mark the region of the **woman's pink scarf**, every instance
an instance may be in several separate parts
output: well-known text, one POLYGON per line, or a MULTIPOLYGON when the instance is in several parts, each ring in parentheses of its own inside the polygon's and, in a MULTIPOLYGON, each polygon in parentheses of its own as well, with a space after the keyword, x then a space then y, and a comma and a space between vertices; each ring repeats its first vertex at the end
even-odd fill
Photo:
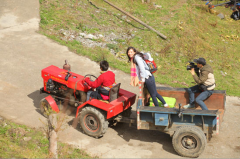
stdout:
POLYGON ((133 58, 131 58, 131 81, 130 85, 134 86, 138 86, 139 82, 139 80, 137 76, 136 69, 136 65, 137 64, 133 63, 133 58))

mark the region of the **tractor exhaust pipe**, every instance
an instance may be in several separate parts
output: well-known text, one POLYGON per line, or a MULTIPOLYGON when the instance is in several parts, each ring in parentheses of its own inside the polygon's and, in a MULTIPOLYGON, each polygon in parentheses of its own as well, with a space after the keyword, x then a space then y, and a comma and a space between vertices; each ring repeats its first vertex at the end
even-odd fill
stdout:
POLYGON ((71 67, 68 63, 66 59, 65 62, 64 66, 63 64, 63 69, 69 71, 71 71, 71 67))

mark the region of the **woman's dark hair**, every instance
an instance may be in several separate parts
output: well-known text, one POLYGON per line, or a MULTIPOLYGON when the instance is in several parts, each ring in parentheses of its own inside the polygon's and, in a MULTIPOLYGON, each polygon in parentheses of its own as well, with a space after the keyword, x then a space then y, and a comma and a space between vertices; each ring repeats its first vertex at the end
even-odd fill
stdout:
MULTIPOLYGON (((143 59, 144 59, 143 56, 143 54, 135 49, 134 47, 128 47, 126 53, 128 57, 130 63, 131 59, 128 54, 129 50, 131 50, 132 49, 135 53, 134 57, 133 55, 133 60, 137 54, 138 55, 143 59)), ((134 59, 133 61, 135 63, 136 63, 134 59)))
POLYGON ((109 67, 109 66, 108 62, 104 60, 105 61, 101 61, 100 64, 100 68, 102 68, 102 71, 107 71, 109 67))

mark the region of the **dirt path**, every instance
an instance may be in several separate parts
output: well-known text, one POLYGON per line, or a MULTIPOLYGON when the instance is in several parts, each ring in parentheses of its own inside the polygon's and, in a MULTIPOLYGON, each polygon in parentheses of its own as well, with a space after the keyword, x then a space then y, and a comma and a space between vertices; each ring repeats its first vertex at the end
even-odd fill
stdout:
MULTIPOLYGON (((37 33, 39 25, 39 5, 38 0, 2 0, 0 4, 0 95, 1 99, 0 110, 0 115, 15 122, 27 125, 33 127, 39 127, 44 126, 40 120, 45 120, 38 110, 39 102, 44 96, 39 94, 39 90, 43 85, 40 71, 44 68, 50 65, 55 65, 61 68, 66 58, 72 66, 72 71, 84 75, 90 73, 90 74, 99 75, 98 71, 99 67, 96 63, 84 57, 75 54, 71 52, 64 46, 62 46, 37 33)), ((115 127, 110 127, 104 137, 100 139, 96 139, 88 136, 82 133, 77 129, 73 129, 67 125, 66 129, 60 133, 60 140, 74 145, 81 148, 94 155, 97 155, 103 158, 180 158, 173 149, 171 142, 171 138, 166 134, 156 131, 152 131, 136 130, 136 127, 130 127, 126 124, 119 124, 115 127)), ((240 127, 239 123, 240 105, 240 99, 237 97, 227 97, 226 112, 219 136, 214 136, 212 140, 208 144, 204 152, 200 157, 203 158, 240 158, 240 127)), ((121 84, 121 87, 132 92, 137 93, 138 89, 128 86, 130 76, 120 71, 115 71, 118 80, 121 84)), ((72 115, 68 118, 71 122, 72 115)))

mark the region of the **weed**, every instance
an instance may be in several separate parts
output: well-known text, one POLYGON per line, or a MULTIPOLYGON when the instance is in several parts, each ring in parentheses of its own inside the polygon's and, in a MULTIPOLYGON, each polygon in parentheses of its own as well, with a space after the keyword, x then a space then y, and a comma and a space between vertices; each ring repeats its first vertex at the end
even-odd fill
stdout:
POLYGON ((118 45, 114 44, 106 44, 107 47, 111 50, 111 49, 115 51, 116 52, 120 51, 119 50, 119 49, 118 45))
MULTIPOLYGON (((48 150, 49 142, 45 135, 41 130, 30 128, 24 125, 20 125, 4 119, 5 120, 0 120, 0 158, 48 158, 48 150)), ((59 142, 60 147, 59 148, 59 158, 93 158, 87 154, 82 150, 74 148, 72 146, 59 142)))

